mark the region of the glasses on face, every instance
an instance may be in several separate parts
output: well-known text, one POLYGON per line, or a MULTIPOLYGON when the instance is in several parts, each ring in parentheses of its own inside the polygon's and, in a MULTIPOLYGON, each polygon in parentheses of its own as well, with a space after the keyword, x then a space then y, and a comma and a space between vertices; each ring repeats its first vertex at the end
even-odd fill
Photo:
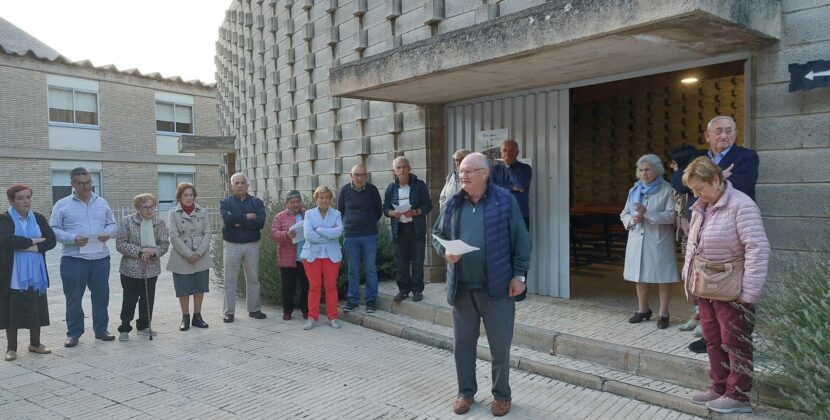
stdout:
POLYGON ((89 181, 85 182, 77 181, 73 181, 74 184, 80 187, 92 187, 93 183, 94 182, 90 179, 89 181))
POLYGON ((469 170, 465 170, 459 171, 459 175, 462 177, 470 176, 474 173, 484 170, 486 168, 477 168, 479 169, 469 170))
POLYGON ((151 205, 149 206, 140 206, 139 209, 143 211, 148 211, 155 210, 156 205, 151 205))
POLYGON ((732 128, 718 128, 714 130, 708 130, 712 133, 719 135, 723 134, 730 135, 734 132, 732 128))
POLYGON ((367 175, 367 173, 351 173, 352 177, 366 177, 367 175))

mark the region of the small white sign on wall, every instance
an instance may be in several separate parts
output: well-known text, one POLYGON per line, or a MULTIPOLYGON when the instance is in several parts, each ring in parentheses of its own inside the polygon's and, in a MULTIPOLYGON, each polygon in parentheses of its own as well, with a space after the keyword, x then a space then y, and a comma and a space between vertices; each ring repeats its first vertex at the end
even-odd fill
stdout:
POLYGON ((479 151, 485 155, 492 162, 500 158, 500 146, 503 141, 509 138, 509 133, 507 128, 503 128, 501 129, 480 131, 477 137, 478 141, 479 151))

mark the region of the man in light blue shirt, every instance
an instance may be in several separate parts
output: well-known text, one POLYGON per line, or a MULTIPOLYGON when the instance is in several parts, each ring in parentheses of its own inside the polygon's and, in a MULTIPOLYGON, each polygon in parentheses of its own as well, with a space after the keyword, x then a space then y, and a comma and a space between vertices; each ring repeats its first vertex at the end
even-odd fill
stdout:
POLYGON ((58 201, 53 208, 50 224, 54 231, 58 242, 62 244, 62 254, 60 270, 66 304, 67 339, 64 347, 75 347, 84 331, 84 314, 81 302, 87 286, 91 292, 93 328, 96 338, 105 341, 112 341, 115 337, 107 331, 108 316, 110 257, 106 242, 117 234, 117 226, 113 213, 106 200, 94 194, 91 173, 85 168, 80 167, 72 170, 70 176, 73 194, 58 201))

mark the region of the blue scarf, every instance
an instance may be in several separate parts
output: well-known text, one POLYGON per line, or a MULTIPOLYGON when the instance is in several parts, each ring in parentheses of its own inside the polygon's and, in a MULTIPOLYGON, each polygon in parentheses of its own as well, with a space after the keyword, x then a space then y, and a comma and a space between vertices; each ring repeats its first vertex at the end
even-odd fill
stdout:
MULTIPOLYGON (((38 292, 39 295, 45 295, 47 287, 47 278, 46 265, 43 257, 40 253, 16 250, 14 254, 13 277, 20 289, 24 291, 31 288, 38 292)), ((22 216, 11 206, 8 211, 15 225, 15 235, 28 238, 37 238, 42 237, 42 233, 32 211, 29 211, 27 218, 27 227, 24 229, 20 220, 22 216)))
POLYGON ((666 181, 659 175, 651 184, 644 184, 640 179, 635 183, 627 198, 626 207, 632 215, 634 213, 634 204, 642 204, 642 201, 645 196, 655 193, 662 185, 666 181))

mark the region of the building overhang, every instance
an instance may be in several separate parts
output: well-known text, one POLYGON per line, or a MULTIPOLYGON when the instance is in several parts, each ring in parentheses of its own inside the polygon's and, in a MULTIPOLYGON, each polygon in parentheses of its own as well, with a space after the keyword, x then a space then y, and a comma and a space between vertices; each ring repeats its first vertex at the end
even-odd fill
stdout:
POLYGON ((465 99, 638 71, 738 52, 747 52, 775 42, 781 37, 781 6, 778 0, 665 0, 657 1, 557 0, 469 27, 450 32, 334 67, 329 72, 331 95, 341 97, 420 104, 441 104, 465 99))
POLYGON ((179 137, 178 147, 180 153, 235 153, 235 138, 232 136, 207 136, 183 135, 179 137))

